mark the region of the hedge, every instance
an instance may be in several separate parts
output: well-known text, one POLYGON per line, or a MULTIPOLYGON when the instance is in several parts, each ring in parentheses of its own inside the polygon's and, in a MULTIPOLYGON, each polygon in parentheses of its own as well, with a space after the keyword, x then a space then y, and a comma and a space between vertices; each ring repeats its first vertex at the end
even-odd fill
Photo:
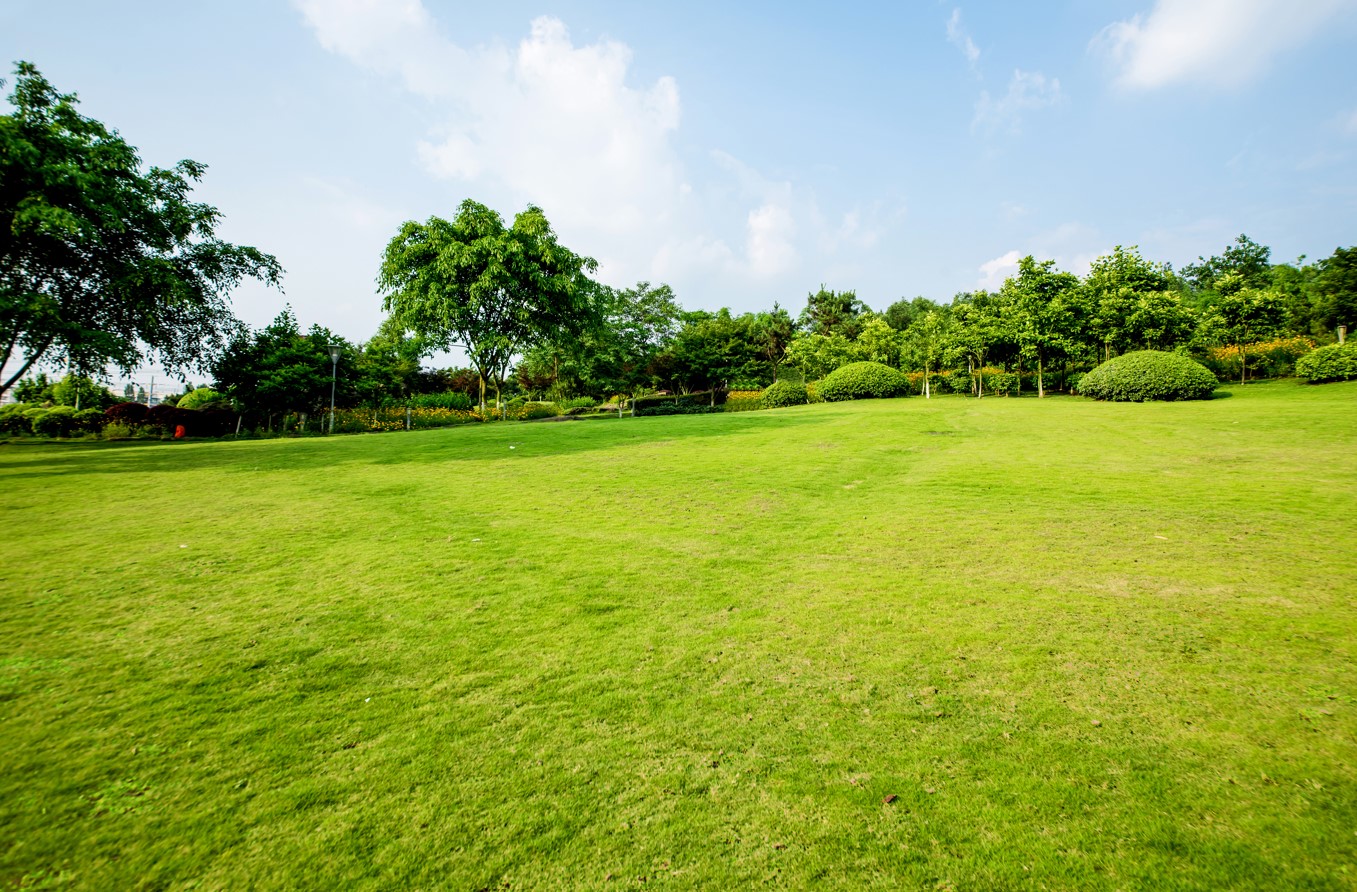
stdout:
POLYGON ((1079 382, 1080 393, 1093 399, 1111 401, 1166 401, 1208 399, 1218 384, 1216 376, 1195 360, 1180 354, 1157 351, 1136 351, 1112 358, 1084 375, 1079 382))
MULTIPOLYGON (((682 407, 713 406, 722 406, 725 402, 729 392, 721 388, 714 391, 705 391, 683 394, 662 395, 638 398, 632 401, 632 407, 637 415, 641 415, 643 411, 666 405, 682 407)), ((649 412, 645 414, 683 414, 681 413, 658 413, 649 412)))

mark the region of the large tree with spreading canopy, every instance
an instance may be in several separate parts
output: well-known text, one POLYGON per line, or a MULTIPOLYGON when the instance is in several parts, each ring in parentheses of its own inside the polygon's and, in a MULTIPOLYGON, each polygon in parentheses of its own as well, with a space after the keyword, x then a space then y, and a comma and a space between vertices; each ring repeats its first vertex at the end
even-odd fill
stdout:
POLYGON ((149 359, 172 372, 198 368, 226 342, 237 324, 228 306, 228 292, 246 277, 277 286, 282 272, 277 260, 255 248, 236 246, 216 238, 214 230, 221 216, 217 208, 189 200, 192 187, 207 170, 203 164, 185 159, 172 168, 144 168, 136 150, 115 131, 78 113, 76 95, 58 93, 33 65, 21 61, 10 103, 13 112, 0 117, 0 368, 17 358, 17 371, 0 381, 1 395, 36 364, 64 363, 74 372, 101 374, 110 363, 127 372, 149 359))
POLYGON ((513 357, 529 347, 554 337, 575 336, 597 322, 596 284, 587 276, 598 268, 595 259, 575 254, 560 244, 541 209, 529 205, 507 228, 498 212, 470 199, 463 201, 452 221, 433 216, 425 223, 407 221, 386 247, 377 281, 387 311, 396 323, 444 349, 457 345, 465 350, 480 379, 480 405, 484 411, 487 382, 498 388, 513 357))

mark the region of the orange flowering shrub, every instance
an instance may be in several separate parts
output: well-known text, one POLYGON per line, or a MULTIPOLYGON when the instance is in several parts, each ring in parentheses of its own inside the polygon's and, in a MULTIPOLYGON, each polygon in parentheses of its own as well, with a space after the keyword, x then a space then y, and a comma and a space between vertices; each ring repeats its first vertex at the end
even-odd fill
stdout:
POLYGON ((1311 338, 1298 336, 1285 338, 1277 338, 1245 345, 1225 345, 1208 349, 1203 363, 1221 379, 1238 379, 1241 375, 1241 355, 1247 363, 1249 372, 1256 377, 1284 377, 1293 374, 1296 360, 1314 349, 1315 343, 1311 338))

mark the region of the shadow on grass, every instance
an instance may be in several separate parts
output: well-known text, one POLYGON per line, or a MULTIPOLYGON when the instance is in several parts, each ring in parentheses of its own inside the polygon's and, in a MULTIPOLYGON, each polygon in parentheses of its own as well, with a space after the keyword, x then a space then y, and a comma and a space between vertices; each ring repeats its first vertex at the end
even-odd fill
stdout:
POLYGON ((422 464, 493 460, 506 461, 566 455, 652 443, 722 437, 833 421, 833 417, 778 411, 591 421, 586 424, 559 424, 501 423, 417 431, 268 440, 212 441, 19 441, 0 445, 0 480, 36 479, 85 474, 160 474, 216 472, 307 471, 340 466, 422 464))

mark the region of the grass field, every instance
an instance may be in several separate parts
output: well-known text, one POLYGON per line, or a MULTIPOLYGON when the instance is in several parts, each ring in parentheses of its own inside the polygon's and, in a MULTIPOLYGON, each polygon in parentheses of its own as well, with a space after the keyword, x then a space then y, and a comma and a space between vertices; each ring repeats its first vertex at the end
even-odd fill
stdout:
POLYGON ((1357 383, 1311 387, 1282 382, 1228 389, 1210 403, 1123 405, 1071 399, 897 400, 706 416, 481 426, 404 434, 228 443, 0 445, 0 633, 0 888, 163 889, 450 889, 836 887, 979 889, 1357 889, 1357 383))

